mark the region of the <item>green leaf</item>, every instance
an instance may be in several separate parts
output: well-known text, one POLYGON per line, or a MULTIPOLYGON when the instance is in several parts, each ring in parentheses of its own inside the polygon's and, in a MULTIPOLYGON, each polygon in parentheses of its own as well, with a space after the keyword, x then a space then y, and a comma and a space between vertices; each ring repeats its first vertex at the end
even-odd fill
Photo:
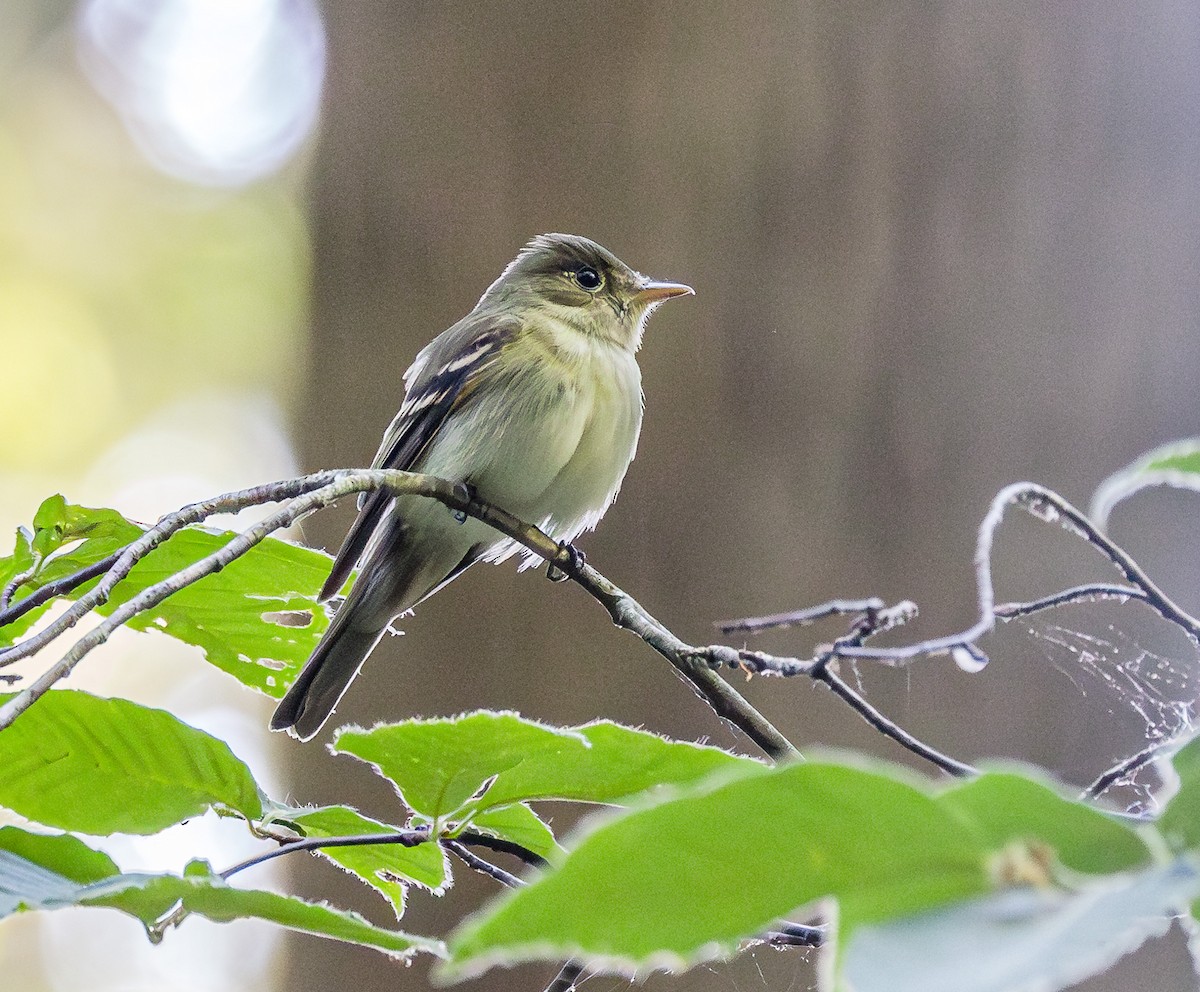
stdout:
POLYGON ((96 556, 96 561, 141 535, 141 528, 113 510, 90 508, 68 504, 63 496, 57 494, 44 501, 35 514, 33 522, 35 531, 31 549, 38 558, 46 558, 72 542, 85 539, 107 547, 104 553, 96 556))
POLYGON ((452 967, 445 974, 455 978, 478 973, 493 964, 574 957, 631 972, 658 967, 679 967, 732 952, 740 940, 764 932, 772 923, 825 896, 838 898, 841 935, 861 924, 915 912, 984 892, 989 887, 984 846, 950 813, 920 789, 880 773, 835 764, 801 763, 768 769, 744 767, 734 779, 696 785, 673 799, 609 818, 566 846, 572 853, 529 885, 496 900, 489 909, 469 920, 451 937, 452 967))
POLYGON ((487 810, 474 815, 469 827, 479 832, 510 841, 547 860, 564 851, 557 843, 549 827, 534 811, 524 804, 516 804, 487 810))
MULTIPOLYGON (((157 606, 130 621, 132 629, 159 631, 202 649, 208 661, 246 685, 276 699, 282 696, 308 659, 329 622, 329 616, 317 598, 330 566, 330 559, 321 552, 269 538, 219 572, 182 589, 157 606)), ((109 613, 147 588, 221 548, 236 535, 231 532, 218 533, 196 528, 185 528, 141 561, 115 590, 110 603, 99 612, 109 613)))
POLYGON ((106 856, 73 837, 61 834, 37 834, 11 826, 0 828, 0 918, 16 912, 55 904, 59 900, 72 898, 79 886, 89 884, 117 874, 117 866, 106 856))
POLYGON ((397 957, 406 957, 420 950, 443 957, 442 942, 376 926, 355 913, 267 891, 235 889, 212 874, 200 876, 190 871, 187 877, 126 874, 83 890, 78 895, 78 904, 86 906, 107 906, 133 915, 150 927, 179 904, 185 912, 197 914, 221 923, 248 918, 261 919, 298 931, 374 948, 397 957))
POLYGON ((90 847, 71 835, 36 833, 13 826, 0 827, 0 851, 7 852, 44 867, 76 883, 89 884, 119 873, 119 869, 109 856, 90 847))
POLYGON ((1200 876, 1193 865, 1178 862, 1139 873, 1097 881, 1074 891, 1020 888, 886 924, 860 928, 848 943, 844 968, 845 984, 857 992, 1011 992, 1019 988, 1055 992, 1102 971, 1150 937, 1165 934, 1179 906, 1187 904, 1200 889, 1200 876))
POLYGON ((201 862, 190 863, 183 876, 134 873, 112 874, 83 885, 40 862, 56 863, 63 860, 48 847, 24 851, 40 860, 31 860, 0 847, 0 916, 19 911, 86 906, 115 908, 142 921, 154 941, 162 938, 159 922, 170 913, 197 914, 219 923, 250 918, 269 921, 294 930, 375 948, 393 956, 404 957, 421 950, 444 957, 442 942, 375 926, 354 913, 270 892, 233 888, 201 862))
POLYGON ((1051 846, 1061 863, 1076 871, 1095 874, 1108 874, 1148 864, 1150 856, 1145 844, 1131 827, 1092 807, 1063 798, 1048 785, 1016 773, 992 772, 973 780, 952 787, 937 797, 937 802, 944 808, 961 816, 965 827, 974 831, 982 844, 996 850, 1016 842, 1033 841, 1051 846))
POLYGON ((1200 848, 1200 738, 1195 738, 1176 753, 1171 761, 1179 780, 1179 788, 1156 823, 1159 831, 1173 851, 1178 852, 1200 848))
MULTIPOLYGON (((0 590, 7 589, 12 581, 18 576, 26 573, 33 567, 34 559, 31 546, 32 536, 24 527, 16 530, 14 551, 12 555, 6 558, 0 559, 0 590)), ((6 625, 0 626, 0 649, 9 646, 18 638, 24 635, 47 608, 43 607, 29 613, 6 625)), ((23 587, 18 587, 12 598, 14 602, 28 594, 23 587)))
MULTIPOLYGON (((416 884, 439 893, 446 883, 446 865, 444 853, 438 843, 426 843, 410 847, 394 844, 337 847, 320 849, 319 854, 347 870, 378 891, 391 902, 398 918, 403 914, 407 884, 416 884)), ((346 806, 331 806, 307 810, 290 811, 285 814, 287 820, 300 828, 306 837, 329 837, 398 832, 401 828, 371 819, 346 806)))
POLYGON ((1144 489, 1162 485, 1195 491, 1200 489, 1200 439, 1187 439, 1173 442, 1154 449, 1104 480, 1094 494, 1089 515, 1101 529, 1106 527, 1110 513, 1117 504, 1144 489))
MULTIPOLYGON (((259 790, 249 770, 222 741, 188 725, 166 711, 144 707, 124 699, 108 699, 73 690, 58 690, 48 693, 0 735, 0 805, 45 825, 92 834, 124 833, 148 834, 201 814, 216 805, 227 807, 254 821, 263 814, 259 790)), ((13 694, 0 694, 0 702, 7 701, 13 694)))
MULTIPOLYGON (((284 694, 328 626, 329 616, 317 597, 331 564, 327 554, 270 537, 221 571, 183 589, 128 624, 132 629, 160 632, 202 649, 207 660, 248 686, 276 698, 284 694)), ((36 575, 21 585, 12 599, 15 604, 43 586, 90 566, 137 539, 144 530, 112 510, 74 506, 57 496, 46 501, 36 514, 34 534, 18 531, 14 555, 0 561, 0 578, 5 584, 37 563, 36 575)), ((105 616, 151 586, 223 547, 235 534, 191 526, 179 532, 137 564, 98 611, 105 616)), ((0 629, 0 646, 11 644, 48 608, 48 603, 0 629)), ((100 579, 93 579, 67 594, 72 600, 93 588, 100 579)))
MULTIPOLYGON (((0 588, 6 587, 15 576, 31 572, 15 590, 12 600, 14 605, 42 587, 98 562, 139 537, 143 530, 113 510, 87 508, 68 504, 60 494, 46 499, 35 514, 33 533, 18 528, 13 557, 0 560, 0 588)), ((30 611, 13 623, 0 628, 0 647, 9 645, 25 633, 50 606, 46 604, 30 611)), ((92 588, 98 580, 93 579, 71 593, 75 597, 92 588)))
POLYGON ((656 786, 686 784, 726 769, 763 767, 759 762, 708 746, 667 740, 656 735, 605 721, 570 729, 553 728, 512 714, 481 711, 450 719, 414 720, 364 730, 347 727, 336 734, 333 750, 365 760, 393 783, 409 809, 436 819, 538 799, 562 799, 609 804, 656 786), (489 782, 485 796, 473 798, 489 782))

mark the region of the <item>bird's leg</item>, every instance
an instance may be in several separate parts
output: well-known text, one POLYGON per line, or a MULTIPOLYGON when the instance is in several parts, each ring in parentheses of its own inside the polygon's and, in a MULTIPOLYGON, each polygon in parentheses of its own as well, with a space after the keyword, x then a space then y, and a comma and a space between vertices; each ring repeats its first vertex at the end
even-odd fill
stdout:
MULTIPOLYGON (((461 490, 460 494, 467 502, 476 502, 477 492, 474 486, 468 482, 464 481, 457 484, 457 489, 461 490)), ((462 524, 466 522, 468 515, 464 510, 456 509, 451 509, 451 513, 457 523, 462 524)))
POLYGON ((569 542, 562 542, 559 546, 559 551, 556 559, 549 562, 547 570, 547 578, 553 582, 560 582, 570 578, 569 573, 557 563, 557 560, 565 557, 567 560, 566 564, 571 572, 578 572, 586 563, 586 557, 584 552, 569 542))

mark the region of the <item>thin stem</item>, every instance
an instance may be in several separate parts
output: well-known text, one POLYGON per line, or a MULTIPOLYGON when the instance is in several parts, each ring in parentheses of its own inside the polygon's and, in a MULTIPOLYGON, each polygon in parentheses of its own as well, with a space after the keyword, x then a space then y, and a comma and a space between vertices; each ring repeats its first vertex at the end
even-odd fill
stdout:
POLYGON ((1027 602, 1002 604, 995 606, 993 611, 998 620, 1007 621, 1031 615, 1061 606, 1105 600, 1127 601, 1133 598, 1148 603, 1149 597, 1145 591, 1134 587, 1099 583, 1094 583, 1070 588, 1051 595, 1027 602))
POLYGON ((31 566, 23 572, 19 573, 11 578, 0 591, 0 611, 7 611, 10 605, 12 597, 21 586, 36 575, 41 560, 40 555, 31 566))
POLYGON ((125 549, 121 549, 98 561, 74 573, 40 587, 28 596, 12 605, 2 604, 8 607, 0 611, 0 628, 10 624, 25 614, 59 596, 67 594, 79 586, 109 571, 118 560, 125 549))
POLYGON ((813 674, 814 679, 824 683, 838 696, 846 702, 872 727, 913 753, 929 761, 949 774, 959 777, 970 777, 979 773, 972 766, 949 756, 924 743, 885 716, 837 675, 830 666, 824 666, 813 674))
POLYGON ((830 617, 870 613, 884 608, 884 602, 875 596, 863 599, 834 599, 822 604, 802 609, 769 615, 719 621, 714 624, 723 634, 745 633, 755 633, 767 630, 811 625, 830 617))
POLYGON ((524 886, 525 882, 516 876, 477 856, 458 841, 453 839, 444 839, 440 841, 441 846, 455 855, 473 870, 492 878, 501 884, 511 888, 518 888, 524 886))
POLYGON ((530 867, 543 868, 548 865, 546 859, 532 851, 514 842, 502 838, 494 837, 474 831, 464 830, 458 834, 456 839, 466 845, 481 847, 494 851, 514 856, 530 867))
POLYGON ((405 847, 415 847, 430 840, 431 836, 427 828, 386 833, 342 836, 320 838, 306 838, 285 842, 278 847, 240 862, 221 872, 219 876, 225 880, 246 869, 295 852, 352 846, 377 846, 398 844, 405 847))
POLYGON ((573 992, 585 970, 584 966, 580 963, 575 961, 567 961, 557 975, 547 987, 545 992, 573 992))
POLYGON ((1165 751, 1177 745, 1177 738, 1152 744, 1107 770, 1094 780, 1083 792, 1081 798, 1096 799, 1114 785, 1122 781, 1128 776, 1157 758, 1165 751))
POLYGON ((775 946, 794 946, 819 947, 823 945, 827 935, 825 927, 819 926, 803 925, 784 922, 778 925, 778 929, 766 933, 766 941, 775 946))

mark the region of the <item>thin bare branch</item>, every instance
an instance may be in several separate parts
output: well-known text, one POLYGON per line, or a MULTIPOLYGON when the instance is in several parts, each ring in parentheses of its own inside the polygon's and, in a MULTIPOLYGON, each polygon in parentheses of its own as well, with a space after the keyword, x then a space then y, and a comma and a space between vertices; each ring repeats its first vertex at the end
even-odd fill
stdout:
POLYGON ((40 559, 24 571, 17 574, 0 590, 0 610, 5 612, 9 609, 12 598, 20 587, 36 575, 40 559))
POLYGON ((40 587, 25 598, 11 605, 0 601, 0 605, 8 607, 0 611, 0 627, 7 626, 34 609, 61 595, 65 595, 88 581, 109 571, 121 557, 122 549, 74 573, 40 587))
POLYGON ((769 615, 719 621, 714 624, 723 634, 744 633, 756 633, 768 630, 812 625, 830 617, 866 614, 883 609, 886 604, 876 596, 863 599, 834 599, 822 604, 802 609, 769 615))
POLYGON ((1125 780, 1135 772, 1158 758, 1178 745, 1177 738, 1153 743, 1120 762, 1097 777, 1081 794, 1081 798, 1096 799, 1113 786, 1125 780))
POLYGON ((548 863, 546 859, 519 844, 503 838, 495 837, 469 830, 465 830, 458 834, 456 839, 465 845, 481 847, 494 851, 514 856, 530 867, 541 868, 546 867, 548 863))
POLYGON ((367 846, 400 845, 406 847, 414 847, 431 840, 428 828, 422 828, 388 833, 340 836, 320 838, 303 838, 284 842, 278 847, 240 862, 221 872, 220 877, 226 880, 241 871, 292 853, 350 846, 367 846))
POLYGON ((995 606, 994 613, 998 620, 1007 621, 1027 616, 1066 605, 1094 602, 1104 600, 1123 602, 1133 599, 1148 602, 1149 596, 1145 591, 1134 587, 1099 583, 1093 583, 1070 588, 1051 595, 1027 602, 1002 604, 995 606))
POLYGON ((526 884, 523 880, 474 854, 463 844, 456 840, 450 839, 444 839, 440 841, 441 846, 455 855, 473 870, 492 878, 501 884, 511 888, 521 887, 526 884))
POLYGON ((790 946, 819 947, 823 945, 827 935, 826 927, 821 926, 803 925, 784 922, 778 925, 778 929, 768 932, 765 937, 766 942, 774 946, 790 946))
POLYGON ((949 774, 959 777, 968 777, 978 774, 972 766, 942 753, 914 736, 884 715, 844 681, 830 666, 824 666, 813 673, 813 678, 825 684, 838 696, 849 705, 872 727, 913 753, 929 761, 949 774))
POLYGON ((992 550, 995 534, 1009 507, 1014 505, 1048 523, 1055 523, 1091 544, 1118 570, 1124 579, 1141 592, 1140 597, 1164 619, 1180 627, 1195 644, 1200 648, 1200 622, 1177 605, 1158 588, 1131 556, 1100 531, 1085 515, 1057 493, 1035 483, 1021 482, 1005 487, 993 500, 979 528, 975 558, 979 619, 971 626, 959 633, 907 645, 880 648, 863 646, 849 647, 837 652, 838 657, 875 660, 896 663, 923 656, 945 653, 974 643, 994 628, 997 620, 992 573, 992 550))

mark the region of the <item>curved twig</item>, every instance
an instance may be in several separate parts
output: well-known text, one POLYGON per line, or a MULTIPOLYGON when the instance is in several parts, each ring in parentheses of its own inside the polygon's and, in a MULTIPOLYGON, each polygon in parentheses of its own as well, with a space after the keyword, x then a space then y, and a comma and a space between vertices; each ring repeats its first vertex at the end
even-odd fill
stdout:
POLYGON ((309 851, 350 846, 365 846, 398 845, 411 848, 427 842, 432 838, 428 827, 388 833, 340 836, 321 838, 302 838, 281 843, 279 847, 247 859, 232 866, 219 873, 221 878, 226 880, 244 870, 283 856, 301 851, 309 851))
POLYGON ((922 656, 945 653, 972 644, 995 627, 996 619, 994 590, 991 571, 991 559, 994 536, 1010 505, 1015 505, 1046 522, 1055 523, 1091 544, 1119 571, 1123 578, 1141 592, 1140 597, 1164 619, 1180 627, 1195 644, 1200 648, 1200 622, 1177 605, 1155 584, 1131 556, 1099 530, 1083 513, 1054 491, 1034 483, 1022 482, 1005 487, 993 500, 979 528, 975 558, 979 620, 960 633, 902 646, 879 648, 861 646, 837 651, 839 657, 890 661, 896 663, 922 656))

